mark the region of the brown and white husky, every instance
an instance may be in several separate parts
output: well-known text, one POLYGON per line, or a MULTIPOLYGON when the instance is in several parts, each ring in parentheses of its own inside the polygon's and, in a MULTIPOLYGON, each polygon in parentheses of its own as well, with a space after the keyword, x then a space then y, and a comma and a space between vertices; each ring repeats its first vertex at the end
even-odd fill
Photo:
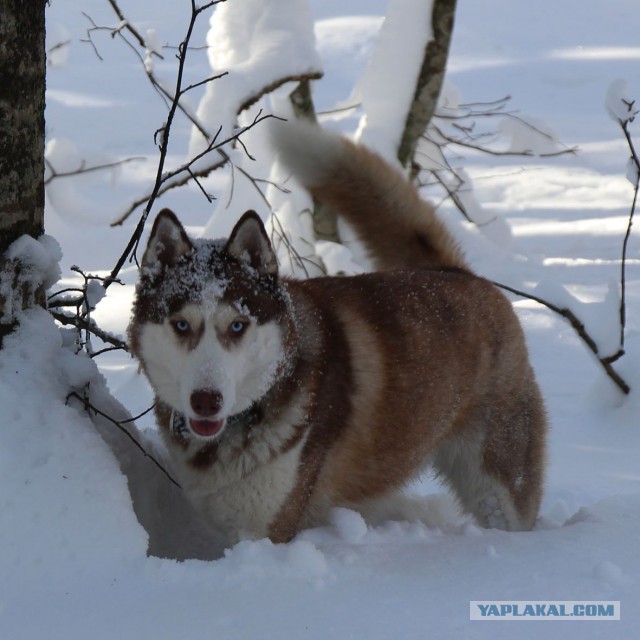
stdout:
POLYGON ((378 271, 352 277, 325 277, 303 280, 279 277, 276 258, 259 216, 247 211, 226 240, 191 240, 173 213, 164 209, 155 221, 142 262, 130 330, 131 345, 155 391, 157 420, 184 490, 201 514, 233 540, 246 536, 288 541, 302 528, 320 523, 334 506, 356 507, 390 499, 429 465, 449 484, 462 506, 483 526, 514 530, 530 529, 537 517, 543 481, 546 422, 544 407, 529 359, 523 333, 510 303, 493 284, 471 273, 458 248, 431 208, 399 172, 368 150, 312 125, 288 123, 273 134, 282 161, 321 203, 337 212, 356 230, 378 271))

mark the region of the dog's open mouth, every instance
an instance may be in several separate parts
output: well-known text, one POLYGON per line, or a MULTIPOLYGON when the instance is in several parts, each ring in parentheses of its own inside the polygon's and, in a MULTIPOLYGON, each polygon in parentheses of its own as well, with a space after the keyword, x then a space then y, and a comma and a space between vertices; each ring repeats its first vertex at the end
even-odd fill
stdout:
POLYGON ((224 419, 218 420, 194 419, 189 419, 189 424, 192 430, 198 435, 205 437, 212 437, 220 433, 224 425, 224 419))

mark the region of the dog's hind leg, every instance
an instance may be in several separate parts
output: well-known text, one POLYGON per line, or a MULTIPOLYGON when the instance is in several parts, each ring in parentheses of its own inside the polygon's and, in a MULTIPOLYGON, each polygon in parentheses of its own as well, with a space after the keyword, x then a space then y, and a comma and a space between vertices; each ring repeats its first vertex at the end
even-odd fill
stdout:
POLYGON ((460 434, 443 442, 434 453, 433 462, 436 470, 455 492, 463 508, 475 516, 482 527, 510 530, 529 530, 534 524, 538 514, 542 491, 546 421, 542 405, 535 393, 527 402, 510 402, 512 411, 504 412, 488 411, 492 415, 490 420, 472 424, 460 434))

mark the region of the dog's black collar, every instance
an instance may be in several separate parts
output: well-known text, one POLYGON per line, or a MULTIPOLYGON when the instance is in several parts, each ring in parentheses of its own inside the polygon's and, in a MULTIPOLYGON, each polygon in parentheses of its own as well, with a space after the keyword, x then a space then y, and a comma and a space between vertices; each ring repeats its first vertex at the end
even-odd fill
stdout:
MULTIPOLYGON (((260 413, 259 408, 255 403, 244 410, 227 418, 225 428, 247 428, 252 426, 259 421, 260 413)), ((171 414, 170 423, 171 430, 174 435, 180 436, 184 436, 188 435, 190 431, 187 425, 187 421, 185 415, 173 410, 171 414)))

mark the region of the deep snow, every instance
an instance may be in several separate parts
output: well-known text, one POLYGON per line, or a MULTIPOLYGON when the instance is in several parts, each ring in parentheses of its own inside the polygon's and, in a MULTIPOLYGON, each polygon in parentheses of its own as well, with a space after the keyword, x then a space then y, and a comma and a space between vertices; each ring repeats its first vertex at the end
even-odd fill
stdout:
MULTIPOLYGON (((358 514, 340 509, 326 528, 305 532, 289 545, 275 546, 267 541, 242 542, 215 561, 178 561, 146 556, 148 538, 133 512, 128 486, 111 451, 78 406, 64 406, 68 390, 90 381, 94 399, 106 401, 102 374, 119 401, 135 416, 150 404, 149 388, 132 361, 115 353, 99 357, 100 374, 91 361, 68 351, 69 334, 61 335, 43 311, 30 312, 0 355, 0 478, 0 638, 273 638, 486 638, 538 637, 633 638, 640 619, 640 393, 640 259, 637 231, 628 246, 626 356, 616 364, 635 391, 623 401, 566 322, 531 301, 515 300, 550 415, 549 472, 540 521, 532 533, 483 531, 453 513, 452 503, 430 477, 410 489, 422 495, 441 526, 391 522, 367 527, 358 514), (621 622, 524 623, 469 622, 469 600, 621 600, 621 622)), ((564 145, 581 147, 576 155, 530 160, 467 153, 453 164, 465 167, 485 216, 504 216, 511 238, 507 247, 466 224, 449 204, 440 209, 479 273, 571 303, 608 352, 616 348, 616 286, 632 188, 625 176, 628 155, 621 133, 605 109, 608 88, 617 77, 628 80, 628 95, 640 97, 636 1, 515 3, 504 0, 460 0, 448 78, 464 104, 513 95, 511 107, 540 120, 564 145)), ((80 43, 88 25, 76 2, 57 0, 48 10, 50 42, 72 39, 49 70, 47 124, 52 158, 70 167, 84 159, 100 163, 125 156, 149 155, 145 162, 131 162, 113 173, 53 181, 48 190, 47 231, 63 246, 63 283, 73 282, 68 266, 78 264, 87 271, 107 270, 114 264, 133 227, 107 228, 129 200, 148 190, 156 167, 152 134, 163 121, 164 107, 146 84, 139 64, 126 48, 103 33, 93 34, 104 62, 98 61, 89 45, 80 43)), ((319 111, 360 101, 356 80, 364 74, 387 3, 381 1, 315 0, 316 38, 327 76, 317 84, 316 101, 319 111)), ((147 471, 150 504, 146 504, 139 474, 130 476, 138 514, 157 535, 151 546, 158 553, 181 538, 186 549, 197 547, 198 524, 160 471, 147 471), (153 499, 180 515, 161 527, 153 499)), ((216 217, 198 189, 168 195, 161 204, 174 207, 193 233, 230 226, 250 195, 238 192, 227 212, 228 180, 223 174, 206 181, 207 189, 220 196, 216 217)), ((177 42, 187 19, 182 3, 139 2, 121 7, 142 30, 155 29, 154 43, 177 42)), ((93 315, 106 329, 124 334, 136 269, 125 268, 122 287, 112 286, 93 315)), ((99 426, 128 469, 148 465, 104 422, 99 426)), ((117 24, 105 2, 90 0, 81 7, 99 24, 117 24)), ((189 127, 179 123, 170 161, 177 164, 188 149, 189 127)), ((322 119, 354 133, 362 112, 346 111, 322 119)), ((206 53, 194 54, 190 74, 193 79, 209 75, 206 53)), ((170 81, 171 53, 153 65, 170 81)), ((195 34, 204 43, 206 20, 195 34)), ((137 426, 153 427, 147 415, 137 426)), ((110 406, 122 418, 123 407, 110 406)))

